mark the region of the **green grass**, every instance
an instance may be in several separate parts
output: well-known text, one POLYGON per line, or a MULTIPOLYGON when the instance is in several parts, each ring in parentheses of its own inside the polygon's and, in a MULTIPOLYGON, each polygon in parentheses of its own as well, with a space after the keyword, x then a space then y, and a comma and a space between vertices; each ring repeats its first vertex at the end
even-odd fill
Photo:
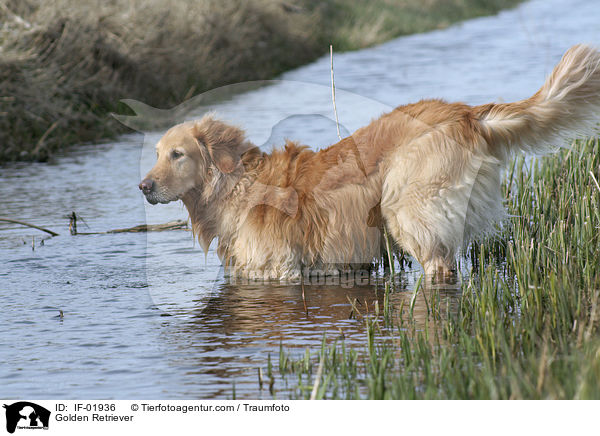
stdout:
POLYGON ((83 2, 76 0, 0 0, 0 162, 14 160, 45 160, 55 152, 71 144, 113 137, 125 129, 108 113, 128 111, 118 103, 123 99, 136 99, 159 108, 172 107, 197 94, 227 84, 270 78, 325 54, 332 43, 336 51, 356 49, 382 42, 395 36, 439 28, 466 18, 493 13, 516 4, 519 0, 363 0, 354 2, 338 0, 317 1, 313 0, 122 0, 83 2))
POLYGON ((273 395, 279 398, 310 398, 319 363, 324 360, 317 398, 426 399, 600 399, 600 188, 595 182, 600 179, 600 143, 596 139, 578 143, 554 156, 528 162, 521 158, 516 160, 505 187, 509 212, 513 216, 497 237, 474 244, 466 260, 475 266, 450 299, 435 286, 425 283, 410 291, 387 288, 381 304, 372 315, 359 318, 366 331, 364 346, 349 348, 341 341, 323 341, 322 348, 298 357, 283 345, 273 376, 273 395), (422 308, 419 317, 413 312, 416 303, 422 308))

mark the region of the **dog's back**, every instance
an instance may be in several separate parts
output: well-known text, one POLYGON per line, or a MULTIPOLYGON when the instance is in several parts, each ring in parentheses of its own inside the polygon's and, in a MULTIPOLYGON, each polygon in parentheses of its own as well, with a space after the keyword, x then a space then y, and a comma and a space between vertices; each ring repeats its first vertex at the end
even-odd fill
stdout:
POLYGON ((159 160, 139 186, 151 203, 182 200, 190 212, 194 230, 206 249, 214 237, 220 238, 218 252, 226 265, 241 274, 282 278, 299 275, 304 268, 330 273, 339 268, 368 264, 380 255, 381 230, 385 226, 398 245, 415 257, 429 274, 451 272, 459 249, 477 236, 493 230, 494 224, 505 217, 501 192, 501 170, 515 150, 538 153, 555 149, 566 138, 594 133, 600 111, 600 52, 586 46, 575 46, 566 53, 540 90, 528 99, 513 103, 476 106, 430 100, 399 107, 334 145, 316 152, 292 143, 270 155, 258 152, 244 137, 243 131, 208 117, 172 128, 158 144, 159 160))

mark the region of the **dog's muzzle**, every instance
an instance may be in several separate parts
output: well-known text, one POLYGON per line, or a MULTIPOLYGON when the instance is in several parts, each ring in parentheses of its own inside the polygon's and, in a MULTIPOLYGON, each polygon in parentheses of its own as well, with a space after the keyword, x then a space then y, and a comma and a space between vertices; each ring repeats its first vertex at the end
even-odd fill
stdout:
POLYGON ((155 185, 154 182, 150 179, 143 179, 138 186, 146 198, 146 199, 150 204, 154 205, 158 203, 158 199, 154 198, 155 191, 154 190, 155 185))
POLYGON ((179 196, 174 196, 169 193, 165 189, 161 189, 153 180, 149 179, 144 179, 138 186, 144 195, 146 199, 150 204, 155 205, 159 203, 166 204, 179 199, 179 196))
POLYGON ((138 187, 142 191, 144 195, 147 195, 151 193, 154 185, 153 181, 150 179, 145 179, 140 182, 140 183, 138 187))

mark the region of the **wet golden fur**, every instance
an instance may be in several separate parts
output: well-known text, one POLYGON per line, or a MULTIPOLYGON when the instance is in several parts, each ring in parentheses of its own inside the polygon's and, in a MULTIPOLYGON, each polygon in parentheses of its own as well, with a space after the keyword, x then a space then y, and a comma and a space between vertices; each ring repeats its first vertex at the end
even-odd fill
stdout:
POLYGON ((209 116, 171 128, 157 144, 158 161, 144 180, 146 198, 152 203, 182 200, 189 211, 195 233, 205 250, 214 238, 218 238, 218 254, 232 272, 253 277, 283 278, 297 276, 303 268, 332 273, 344 268, 368 265, 380 254, 381 229, 384 224, 397 244, 416 258, 428 274, 449 272, 453 269, 457 252, 473 238, 489 231, 504 215, 500 189, 501 171, 513 151, 541 152, 557 147, 566 136, 592 134, 600 108, 600 53, 587 46, 575 46, 567 52, 541 89, 531 98, 516 103, 475 106, 432 100, 401 106, 331 146, 316 152, 290 141, 281 149, 265 154, 247 140, 242 130, 209 116))

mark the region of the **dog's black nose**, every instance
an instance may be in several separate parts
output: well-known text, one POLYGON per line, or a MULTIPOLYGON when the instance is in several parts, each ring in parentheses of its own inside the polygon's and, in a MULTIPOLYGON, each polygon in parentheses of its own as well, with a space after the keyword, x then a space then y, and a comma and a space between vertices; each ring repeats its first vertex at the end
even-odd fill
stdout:
POLYGON ((139 189, 142 190, 143 193, 146 194, 150 193, 152 190, 153 185, 153 181, 150 179, 144 179, 139 185, 139 189))

